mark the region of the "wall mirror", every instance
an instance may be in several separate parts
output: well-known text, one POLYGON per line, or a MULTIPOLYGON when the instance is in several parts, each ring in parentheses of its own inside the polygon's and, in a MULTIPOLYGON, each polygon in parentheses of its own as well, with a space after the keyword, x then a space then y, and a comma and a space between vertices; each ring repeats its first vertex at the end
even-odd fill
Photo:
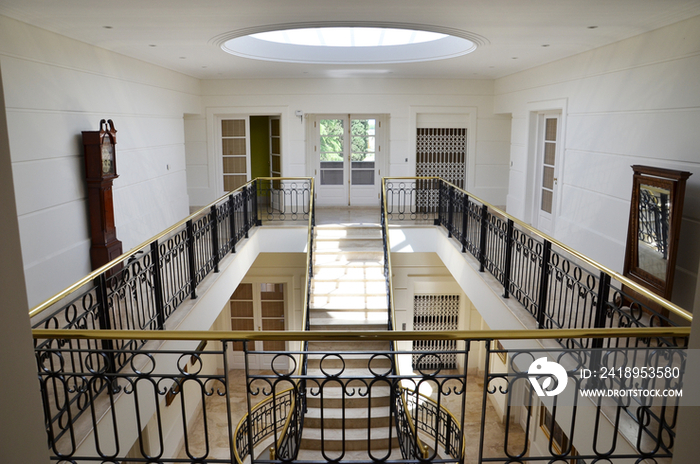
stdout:
POLYGON ((634 165, 633 185, 624 269, 623 274, 653 292, 667 299, 671 299, 677 249, 681 223, 686 180, 692 173, 646 166, 634 165))

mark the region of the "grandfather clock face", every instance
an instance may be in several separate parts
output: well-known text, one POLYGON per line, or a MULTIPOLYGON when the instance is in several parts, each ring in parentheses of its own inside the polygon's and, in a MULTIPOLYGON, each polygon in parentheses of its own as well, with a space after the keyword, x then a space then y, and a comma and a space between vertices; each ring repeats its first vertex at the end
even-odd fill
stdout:
POLYGON ((108 135, 102 138, 101 148, 102 170, 103 175, 112 175, 115 173, 114 152, 114 146, 111 141, 108 135))

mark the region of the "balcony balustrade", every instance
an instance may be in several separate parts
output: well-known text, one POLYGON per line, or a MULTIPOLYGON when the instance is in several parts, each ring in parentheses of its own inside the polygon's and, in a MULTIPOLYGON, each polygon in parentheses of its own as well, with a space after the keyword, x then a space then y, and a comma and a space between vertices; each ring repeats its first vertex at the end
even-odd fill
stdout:
MULTIPOLYGON (((615 368, 648 367, 683 370, 686 350, 691 315, 671 303, 650 295, 670 316, 654 311, 624 292, 625 287, 646 294, 632 282, 452 185, 436 178, 384 178, 381 215, 387 300, 387 331, 312 331, 309 317, 315 228, 313 178, 259 179, 220 199, 90 275, 33 310, 35 347, 52 459, 61 462, 195 462, 199 463, 272 462, 581 462, 671 458, 678 398, 617 401, 600 397, 538 398, 532 377, 547 383, 547 376, 529 372, 541 357, 561 362, 567 381, 579 388, 631 388, 630 379, 583 379, 582 369, 594 370, 615 361, 615 368), (544 330, 529 331, 431 332, 396 331, 388 226, 409 221, 444 227, 454 240, 503 286, 503 297, 518 300, 544 330), (302 332, 192 332, 168 330, 167 321, 186 299, 197 298, 197 287, 253 228, 269 221, 304 220, 309 228, 302 332), (274 359, 268 370, 236 374, 229 369, 227 353, 232 342, 243 341, 247 360, 254 340, 299 341, 298 350, 270 352, 274 359), (430 339, 457 340, 456 349, 428 353, 402 349, 401 342, 430 339), (531 429, 547 429, 544 456, 530 443, 531 429), (309 342, 345 342, 356 348, 310 351, 309 342), (320 429, 319 449, 309 450, 304 424, 320 429), (172 429, 181 429, 181 453, 170 454, 172 429), (492 399, 505 407, 502 417, 493 417, 492 399), (366 443, 360 450, 351 449, 351 435, 366 443), (381 342, 382 348, 361 349, 367 341, 381 342), (457 369, 446 369, 445 358, 457 359, 457 369), (238 424, 234 417, 243 405, 245 414, 238 424), (510 340, 505 350, 496 343, 510 340)), ((669 376, 644 382, 647 388, 682 389, 681 376, 669 376)))

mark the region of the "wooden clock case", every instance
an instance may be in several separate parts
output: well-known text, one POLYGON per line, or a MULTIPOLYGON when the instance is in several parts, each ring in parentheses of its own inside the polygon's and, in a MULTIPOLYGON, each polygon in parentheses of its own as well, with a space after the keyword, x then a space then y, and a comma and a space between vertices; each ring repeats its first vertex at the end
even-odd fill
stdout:
POLYGON ((91 244, 90 252, 92 268, 94 270, 122 255, 122 243, 117 239, 114 218, 113 193, 112 194, 113 181, 118 177, 116 169, 116 130, 112 121, 102 119, 100 123, 100 131, 83 131, 82 135, 84 150, 88 197, 91 244))

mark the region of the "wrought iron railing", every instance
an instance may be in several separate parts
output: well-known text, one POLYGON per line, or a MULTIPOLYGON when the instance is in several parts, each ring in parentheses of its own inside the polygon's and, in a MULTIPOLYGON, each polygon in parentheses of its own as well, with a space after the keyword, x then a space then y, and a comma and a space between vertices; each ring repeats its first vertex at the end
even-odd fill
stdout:
MULTIPOLYGON (((219 271, 220 261, 229 253, 235 253, 236 244, 247 237, 252 228, 265 222, 311 219, 309 202, 313 178, 259 178, 224 196, 95 271, 32 310, 33 328, 129 330, 163 330, 167 320, 184 301, 197 298, 197 287, 208 274, 219 271)), ((37 340, 36 347, 47 358, 39 358, 40 369, 47 365, 57 369, 57 361, 48 355, 50 349, 68 349, 60 369, 73 372, 100 371, 107 369, 118 373, 129 367, 132 354, 145 345, 143 340, 49 340, 37 340), (77 356, 84 349, 102 350, 105 355, 87 359, 77 356)), ((90 394, 96 395, 107 387, 106 383, 96 382, 85 393, 78 385, 62 390, 51 388, 45 393, 53 397, 49 408, 49 427, 59 426, 54 432, 58 438, 89 406, 86 401, 90 394)))
MULTIPOLYGON (((422 441, 418 431, 431 429, 438 430, 440 421, 448 417, 453 417, 446 408, 438 406, 437 423, 428 424, 424 420, 428 417, 424 414, 419 414, 415 404, 411 407, 407 393, 407 389, 398 383, 393 386, 393 398, 392 405, 396 431, 402 456, 405 459, 425 459, 430 456, 428 448, 422 441)), ((385 178, 383 179, 380 206, 381 225, 383 242, 384 270, 386 282, 388 317, 388 331, 397 330, 394 303, 391 258, 391 249, 388 226, 385 178)), ((445 450, 448 455, 457 460, 463 457, 465 449, 459 445, 456 449, 446 446, 445 450)), ((448 430, 455 436, 461 437, 464 423, 450 423, 448 430)), ((394 355, 392 366, 392 374, 401 377, 399 355, 394 355)), ((392 352, 399 352, 395 342, 391 341, 391 348, 392 352)), ((424 354, 414 353, 414 356, 425 359, 424 354)))
MULTIPOLYGON (((536 320, 540 328, 662 327, 688 324, 693 319, 690 313, 652 293, 616 272, 596 262, 467 192, 438 178, 385 178, 386 215, 390 221, 415 221, 444 226, 450 236, 461 244, 462 252, 471 254, 477 261, 481 272, 488 271, 502 284, 504 298, 514 297, 536 320)), ((629 340, 619 338, 606 340, 568 339, 562 342, 571 347, 599 347, 628 346, 629 340)), ((684 345, 688 340, 667 339, 655 341, 665 346, 684 345)), ((646 341, 637 339, 633 342, 649 346, 646 341)))
MULTIPOLYGON (((539 327, 550 329, 573 328, 615 328, 676 326, 680 323, 688 324, 693 318, 688 312, 657 296, 624 277, 461 189, 438 178, 384 178, 386 216, 391 221, 413 221, 444 226, 448 234, 460 244, 463 252, 471 254, 477 260, 480 272, 489 271, 503 287, 503 298, 515 298, 536 320, 539 327)), ((579 339, 569 338, 558 340, 564 348, 666 347, 687 346, 687 338, 618 338, 579 339)), ((654 410, 649 410, 642 419, 662 429, 667 419, 654 410)), ((624 412, 635 421, 639 421, 634 408, 626 408, 624 412)))
MULTIPOLYGON (((234 449, 236 462, 243 462, 245 458, 254 452, 255 445, 260 443, 272 436, 275 444, 281 439, 279 431, 285 429, 285 425, 295 416, 299 414, 298 402, 295 402, 296 393, 292 387, 268 397, 253 407, 250 413, 241 418, 235 430, 235 445, 234 449), (249 443, 254 443, 253 449, 249 448, 249 443)), ((273 458, 286 455, 284 451, 275 450, 273 458)), ((297 422, 293 418, 291 422, 297 422)))
POLYGON ((423 456, 424 459, 433 460, 437 455, 439 444, 444 455, 459 462, 465 450, 465 437, 463 431, 463 424, 446 408, 428 396, 407 388, 402 388, 402 394, 411 414, 415 417, 415 422, 419 433, 423 434, 432 445, 423 456))
MULTIPOLYGON (((159 299, 153 286, 169 274, 153 263, 163 263, 163 253, 159 253, 162 242, 179 234, 175 229, 185 224, 185 245, 176 239, 171 249, 184 246, 170 256, 184 264, 186 255, 187 269, 196 271, 187 274, 190 284, 174 288, 196 289, 201 274, 215 271, 225 253, 234 251, 236 242, 260 220, 252 220, 250 211, 268 211, 268 220, 276 220, 296 214, 309 221, 309 229, 313 228, 313 203, 306 212, 293 213, 291 207, 294 202, 285 200, 284 213, 279 203, 275 206, 274 195, 265 196, 251 193, 262 190, 258 184, 254 189, 247 185, 249 192, 236 208, 235 193, 222 201, 232 206, 228 209, 218 202, 211 205, 202 214, 210 218, 198 224, 193 223, 194 215, 155 238, 155 253, 150 241, 92 274, 33 311, 34 316, 52 307, 49 317, 43 316, 42 323, 34 331, 37 359, 47 424, 47 432, 54 459, 59 461, 148 462, 167 460, 171 462, 230 462, 236 458, 234 450, 245 450, 238 457, 248 454, 252 462, 288 462, 295 458, 302 429, 307 387, 306 382, 312 382, 310 389, 323 398, 323 388, 328 382, 341 383, 347 397, 372 395, 372 385, 377 384, 389 387, 395 398, 402 397, 402 401, 393 401, 393 415, 405 460, 412 462, 446 462, 463 461, 465 447, 462 443, 461 454, 453 454, 466 437, 453 434, 448 441, 445 428, 451 419, 443 413, 442 400, 461 395, 467 391, 466 367, 469 359, 469 349, 465 348, 458 353, 462 358, 464 371, 456 373, 445 372, 441 367, 441 355, 454 357, 457 353, 430 353, 436 358, 432 364, 437 368, 430 371, 402 375, 396 370, 387 371, 370 368, 374 378, 343 378, 327 372, 322 375, 309 376, 303 368, 306 364, 306 343, 310 340, 365 340, 372 339, 392 341, 392 350, 375 354, 374 358, 387 358, 395 368, 401 356, 413 356, 414 352, 397 350, 394 343, 399 340, 423 340, 432 338, 462 340, 462 347, 474 346, 483 342, 487 354, 486 363, 482 367, 485 373, 484 382, 482 417, 486 414, 486 395, 506 394, 523 389, 515 384, 526 379, 528 373, 521 363, 513 361, 524 354, 531 355, 532 351, 509 350, 505 355, 511 368, 508 374, 492 371, 489 360, 492 339, 516 339, 520 340, 547 339, 558 339, 564 348, 603 347, 609 348, 623 340, 626 346, 682 347, 690 332, 689 328, 670 327, 670 321, 659 323, 661 315, 657 313, 650 316, 646 308, 631 317, 639 323, 627 323, 583 325, 583 329, 567 330, 461 332, 352 332, 294 332, 266 333, 228 332, 223 333, 151 331, 166 319, 156 317, 156 326, 148 320, 148 311, 132 312, 136 317, 125 318, 131 330, 118 330, 120 325, 107 330, 96 330, 104 320, 114 316, 108 312, 115 306, 103 303, 111 301, 103 295, 113 288, 106 284, 108 279, 121 274, 122 278, 109 281, 115 289, 122 285, 121 292, 112 292, 126 301, 146 301, 150 303, 159 299), (253 420, 253 408, 248 404, 250 415, 246 420, 247 432, 234 433, 230 417, 230 404, 226 404, 228 421, 224 441, 229 443, 227 457, 219 457, 214 450, 215 437, 211 436, 214 428, 209 425, 206 406, 217 398, 225 398, 230 403, 231 388, 225 352, 227 345, 231 340, 301 340, 303 348, 296 352, 275 352, 277 356, 294 360, 301 368, 292 372, 277 372, 265 376, 249 374, 246 383, 247 401, 254 391, 250 387, 256 379, 272 387, 258 390, 265 396, 272 395, 269 412, 273 419, 264 426, 253 420), (163 440, 166 433, 162 424, 163 402, 179 400, 184 434, 184 456, 164 456, 163 440), (221 350, 160 350, 157 344, 147 345, 150 340, 213 340, 221 342, 221 350), (430 408, 421 406, 422 401, 413 404, 401 388, 407 383, 413 384, 413 391, 421 392, 421 385, 433 385, 436 408, 429 414, 430 408), (201 437, 195 440, 189 433, 191 424, 187 410, 192 407, 191 397, 199 398, 196 402, 203 409, 200 433, 204 434, 204 448, 197 449, 194 443, 202 443, 201 437), (254 448, 271 433, 274 438, 275 456, 268 460, 255 458, 254 448), (217 374, 201 367, 206 356, 220 356, 217 366, 223 366, 224 374, 217 374), (138 437, 137 444, 126 457, 125 446, 135 444, 118 435, 120 430, 131 430, 138 437), (438 441, 433 443, 433 454, 429 448, 426 456, 419 433, 438 441), (279 387, 286 382, 290 386, 288 403, 279 387), (625 325, 636 327, 653 320, 646 329, 629 328, 625 325), (143 435, 147 427, 153 435, 149 440, 143 435), (437 454, 438 442, 443 446, 444 455, 437 454), (239 216, 248 229, 237 227, 239 216), (189 245, 188 241, 199 240, 199 248, 189 245), (257 433, 258 429, 272 431, 268 433, 257 433), (493 387, 498 382, 506 382, 498 388, 493 387), (275 417, 284 415, 283 422, 275 417), (614 326, 613 330, 600 327, 614 326), (99 279, 104 281, 100 288, 99 279), (208 248, 212 254, 205 254, 208 248)), ((515 288, 512 284, 517 273, 511 267, 515 258, 540 264, 540 271, 533 283, 522 286, 529 289, 528 297, 537 305, 536 315, 545 314, 543 328, 557 327, 556 311, 548 298, 556 284, 543 291, 543 280, 549 285, 554 278, 570 291, 577 290, 580 298, 582 290, 568 281, 569 276, 580 282, 584 275, 595 278, 595 273, 584 269, 580 263, 595 266, 593 262, 543 235, 528 236, 525 232, 531 233, 527 226, 499 212, 476 199, 463 196, 461 200, 466 207, 462 211, 473 209, 470 203, 474 203, 481 219, 479 223, 471 214, 460 214, 455 187, 447 185, 447 193, 428 188, 405 195, 392 205, 401 204, 408 205, 406 198, 437 198, 438 208, 423 205, 415 208, 417 218, 427 218, 445 226, 452 235, 458 238, 465 250, 472 248, 479 251, 474 253, 486 270, 489 266, 502 271, 500 280, 507 294, 515 288), (513 248, 519 243, 526 245, 520 252, 514 252, 511 248, 499 253, 510 241, 513 248), (553 255, 568 253, 567 264, 560 264, 553 255), (557 272, 561 268, 563 273, 557 279, 557 272), (462 220, 461 228, 455 224, 462 220), (539 311, 543 303, 545 312, 539 311), (503 229, 503 217, 507 220, 503 229), (558 247, 553 253, 552 246, 558 247)), ((671 456, 670 446, 674 435, 676 405, 647 403, 635 404, 609 404, 600 399, 594 406, 597 410, 595 429, 596 437, 603 433, 599 426, 600 418, 612 411, 615 419, 612 423, 616 436, 624 428, 629 429, 629 424, 621 424, 621 410, 642 418, 633 451, 618 452, 614 442, 610 450, 603 450, 595 441, 589 453, 579 453, 581 459, 607 459, 618 456, 626 458, 631 456, 656 459, 671 456), (655 424, 653 432, 650 423, 655 424)), ((610 281, 614 278, 620 287, 629 285, 625 278, 599 266, 601 276, 589 284, 591 291, 583 300, 583 307, 595 305, 595 312, 588 311, 597 321, 604 313, 608 318, 621 317, 607 308, 614 303, 620 308, 629 296, 621 291, 618 301, 608 294, 615 291, 610 281)), ((385 260, 388 285, 387 289, 389 309, 393 308, 393 287, 391 283, 390 248, 386 231, 392 213, 387 194, 382 201, 382 217, 385 236, 385 260)), ((527 444, 522 452, 513 452, 508 430, 511 424, 507 422, 504 440, 503 456, 488 456, 481 445, 480 462, 518 459, 526 462, 527 444)), ((573 456, 573 447, 564 447, 555 452, 550 440, 550 455, 557 459, 573 456)), ((308 327, 309 279, 306 281, 304 327, 308 327)), ((686 311, 660 300, 670 312, 680 316, 687 316, 686 311)), ((314 195, 312 182, 308 191, 304 187, 292 189, 295 195, 314 195)), ((269 193, 278 190, 271 187, 285 185, 285 180, 269 180, 269 193)), ((600 354, 588 357, 585 365, 591 366, 604 357, 600 354)), ((312 257, 307 255, 308 277, 313 275, 312 257)), ((424 186, 438 181, 419 179, 416 183, 424 186)), ((341 359, 347 355, 359 354, 338 352, 330 354, 341 359)), ((310 254, 314 234, 310 233, 307 246, 310 254)), ((390 329, 395 327, 394 314, 390 312, 390 329)), ((174 301, 163 296, 161 287, 161 302, 174 301)), ((527 267, 522 265, 522 282, 526 281, 524 274, 527 267)), ((385 191, 394 193, 387 181, 385 191)), ((528 414, 527 425, 529 430, 532 413, 528 414)), ((556 401, 550 415, 556 416, 556 401)), ((464 420, 464 400, 460 419, 464 420)), ((580 320, 569 316, 565 321, 580 320)), ((530 413, 533 407, 530 403, 526 408, 530 413)), ((369 461, 378 461, 370 454, 369 461)), ((303 182, 294 178, 290 183, 303 182)), ((571 369, 568 377, 575 378, 571 369)), ((382 457, 379 461, 392 462, 382 457)), ((570 429, 572 438, 575 425, 570 429)), ((634 308, 626 312, 634 314, 634 308)), ((510 396, 506 403, 511 406, 510 396)), ((654 362, 663 362, 659 357, 654 362)), ((173 291, 169 295, 180 294, 173 291)))
MULTIPOLYGON (((294 362, 297 367, 297 375, 301 376, 301 380, 291 382, 291 387, 286 390, 289 401, 289 412, 284 421, 270 421, 268 417, 260 412, 269 408, 270 398, 266 399, 251 409, 249 403, 249 411, 239 424, 236 430, 236 459, 239 464, 248 456, 252 459, 257 449, 270 435, 274 435, 274 442, 270 448, 271 459, 277 459, 287 462, 295 460, 299 452, 303 428, 307 393, 305 377, 308 363, 307 357, 308 341, 301 341, 300 350, 294 362), (266 433, 252 433, 252 430, 264 429, 266 433)), ((311 288, 311 280, 313 276, 313 254, 315 223, 314 180, 312 177, 308 194, 303 196, 308 203, 304 207, 304 217, 307 221, 308 227, 306 253, 305 291, 303 304, 302 327, 304 331, 309 331, 309 311, 311 288)), ((248 393, 256 397, 261 392, 253 392, 249 390, 248 393)), ((278 201, 276 197, 272 197, 271 203, 278 201)), ((272 398, 272 404, 276 404, 277 399, 272 398)), ((277 216, 284 219, 284 213, 277 216)), ((248 352, 247 344, 243 351, 248 352)))
MULTIPOLYGON (((144 350, 114 349, 113 356, 130 358, 129 366, 119 373, 107 368, 66 371, 61 361, 71 356, 88 360, 103 359, 100 365, 108 366, 112 356, 103 348, 71 348, 67 342, 37 348, 37 358, 46 360, 38 374, 43 387, 54 381, 64 391, 78 391, 87 407, 81 423, 67 420, 68 428, 61 438, 47 427, 52 459, 59 462, 146 462, 231 463, 237 450, 250 455, 252 463, 291 462, 282 456, 254 456, 246 446, 267 437, 273 444, 291 416, 300 412, 294 405, 294 386, 305 379, 314 395, 323 399, 329 388, 342 388, 344 401, 381 396, 380 389, 398 389, 410 383, 405 402, 399 403, 413 411, 416 427, 429 447, 426 454, 399 460, 369 453, 364 459, 344 458, 349 462, 463 462, 467 458, 480 462, 535 462, 579 459, 589 462, 624 459, 656 461, 672 456, 678 398, 627 398, 621 401, 598 397, 566 396, 539 399, 531 389, 532 362, 542 356, 562 364, 567 380, 578 390, 589 388, 683 388, 682 378, 672 375, 654 380, 624 379, 587 379, 581 370, 607 366, 623 370, 639 366, 684 371, 685 349, 650 350, 634 349, 623 356, 611 349, 525 349, 526 340, 623 337, 648 339, 683 338, 690 334, 690 327, 659 327, 639 329, 584 329, 512 331, 483 331, 291 332, 219 332, 58 330, 34 329, 34 337, 39 340, 145 340, 157 348, 144 350), (454 372, 438 368, 399 376, 377 361, 413 356, 413 351, 376 352, 367 362, 373 375, 355 378, 329 366, 314 375, 298 375, 296 370, 233 376, 229 375, 226 352, 231 341, 274 340, 369 340, 408 341, 436 338, 461 340, 465 348, 458 350, 462 367, 454 372), (271 399, 251 411, 259 420, 245 421, 235 434, 232 410, 254 396, 241 397, 237 383, 248 385, 246 393, 256 392, 271 399), (480 416, 481 426, 472 426, 475 433, 462 436, 452 433, 466 413, 480 416), (209 340, 209 349, 172 349, 155 341, 209 340), (639 417, 646 418, 653 412, 663 419, 661 429, 646 419, 635 425, 625 420, 624 410, 634 409, 639 417), (532 448, 537 440, 529 431, 546 425, 553 432, 539 449, 532 448), (166 449, 173 433, 183 435, 181 451, 173 453, 166 449), (483 384, 466 369, 476 364, 483 373, 483 384), (494 412, 489 399, 499 401, 505 406, 502 415, 494 412), (508 350, 492 349, 496 340, 510 341, 508 350), (89 427, 92 431, 79 443, 79 427, 89 427), (495 368, 494 361, 502 355, 507 369, 495 368), (93 394, 95 384, 109 385, 99 395, 93 394), (459 455, 459 449, 473 449, 469 456, 459 455), (444 416, 443 404, 456 414, 444 416)), ((358 352, 325 352, 326 359, 357 359, 358 352)), ((269 352, 292 361, 304 352, 269 352)), ((311 463, 319 460, 296 459, 297 463, 311 463)), ((448 353, 437 352, 430 355, 439 359, 448 353)), ((368 409, 368 428, 373 418, 368 409)))

